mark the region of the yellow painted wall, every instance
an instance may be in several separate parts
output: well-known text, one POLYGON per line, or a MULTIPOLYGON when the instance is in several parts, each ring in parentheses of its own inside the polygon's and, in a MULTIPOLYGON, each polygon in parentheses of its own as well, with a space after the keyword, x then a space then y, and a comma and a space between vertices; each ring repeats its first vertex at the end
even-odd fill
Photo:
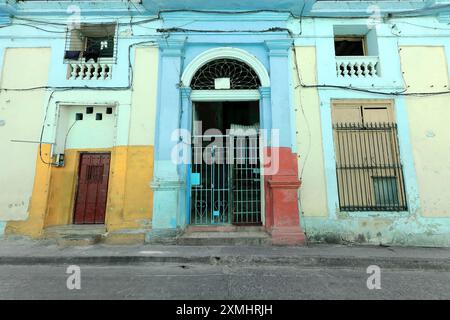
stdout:
MULTIPOLYGON (((36 166, 36 156, 39 144, 33 143, 25 143, 11 142, 11 140, 18 140, 39 141, 42 122, 40 121, 44 116, 44 106, 48 96, 45 89, 22 91, 0 91, 0 117, 5 123, 0 129, 0 150, 2 150, 0 161, 0 220, 22 220, 27 218, 30 207, 33 185, 37 181, 44 182, 40 178, 35 181, 35 172, 40 170, 36 166)), ((0 86, 4 89, 24 89, 43 86, 47 85, 51 48, 7 48, 5 51, 0 86)), ((45 183, 40 187, 45 189, 45 183)))
MULTIPOLYGON (((71 224, 77 187, 77 178, 80 152, 111 152, 111 161, 106 216, 107 232, 148 228, 151 224, 153 201, 153 194, 150 185, 153 174, 153 163, 154 153, 153 148, 155 123, 158 57, 158 49, 149 47, 136 48, 135 63, 134 90, 122 93, 115 98, 120 109, 122 105, 126 110, 130 110, 129 130, 117 131, 116 147, 104 149, 73 149, 65 151, 65 167, 51 167, 42 163, 39 156, 36 161, 37 148, 34 144, 27 159, 33 163, 27 163, 22 170, 29 173, 29 178, 34 186, 30 203, 29 217, 26 213, 21 216, 14 215, 5 219, 0 215, 0 220, 23 220, 21 221, 8 221, 6 234, 23 234, 35 237, 42 236, 45 227, 71 224)), ((82 96, 74 90, 55 94, 54 99, 63 103, 67 101, 77 104, 84 105, 95 102, 103 103, 105 98, 103 91, 100 95, 93 92, 82 96)), ((36 117, 22 117, 30 121, 29 127, 40 128, 43 108, 45 104, 43 97, 32 97, 24 96, 22 101, 20 95, 15 95, 19 105, 26 105, 28 114, 32 114, 31 109, 33 107, 40 111, 36 117)), ((34 48, 25 54, 19 52, 18 61, 12 53, 6 55, 8 72, 17 68, 19 60, 36 62, 29 55, 38 56, 34 48)), ((43 145, 43 154, 45 161, 50 161, 51 145, 43 145)), ((33 73, 47 76, 49 70, 43 70, 46 65, 43 61, 38 71, 34 66, 33 73)), ((9 75, 6 81, 9 86, 17 86, 19 82, 24 86, 23 82, 11 80, 9 75)), ((23 180, 21 175, 17 174, 11 181, 17 183, 23 180)), ((14 118, 19 114, 14 109, 14 118)), ((14 133, 21 132, 16 127, 14 133)), ((38 85, 33 82, 25 85, 38 85)), ((31 195, 31 188, 28 199, 31 195)))
MULTIPOLYGON (((407 97, 406 102, 409 121, 411 143, 413 148, 414 162, 418 181, 422 215, 428 217, 450 217, 450 200, 448 183, 450 179, 450 95, 427 97, 407 97)), ((448 66, 444 47, 436 46, 402 46, 400 52, 402 68, 405 81, 408 86, 408 92, 426 92, 445 91, 449 89, 448 66)))
POLYGON ((28 209, 28 214, 26 218, 22 220, 10 221, 7 224, 5 232, 7 234, 17 234, 26 235, 34 237, 38 237, 42 235, 47 208, 48 200, 48 195, 50 184, 50 176, 51 168, 48 164, 51 160, 51 145, 47 144, 42 144, 42 160, 39 154, 36 156, 35 163, 36 163, 35 167, 36 169, 34 179, 32 195, 29 202, 28 209))
POLYGON ((132 97, 131 124, 129 139, 130 145, 154 145, 155 133, 156 105, 158 74, 158 48, 152 47, 136 48, 135 59, 135 64, 134 81, 132 97))
POLYGON ((107 203, 106 220, 107 230, 112 231, 120 229, 138 228, 143 227, 151 219, 152 199, 152 192, 148 183, 153 175, 153 147, 131 146, 123 146, 110 149, 98 149, 66 150, 65 157, 66 165, 61 168, 52 168, 50 191, 48 197, 48 208, 45 220, 45 227, 72 224, 77 185, 79 158, 80 152, 111 152, 111 160, 107 203))
POLYGON ((149 184, 153 175, 153 146, 124 146, 113 149, 112 157, 106 218, 106 222, 108 231, 146 227, 146 225, 152 217, 153 194, 149 184))
MULTIPOLYGON (((298 166, 302 180, 302 185, 300 189, 301 201, 301 205, 305 216, 327 216, 327 209, 325 176, 322 143, 319 96, 316 88, 309 89, 301 88, 296 74, 297 70, 295 64, 293 67, 293 75, 295 91, 295 102, 297 134, 297 145, 299 157, 298 166)), ((317 83, 316 76, 316 56, 315 47, 296 47, 296 56, 299 69, 304 83, 313 84, 317 83)))

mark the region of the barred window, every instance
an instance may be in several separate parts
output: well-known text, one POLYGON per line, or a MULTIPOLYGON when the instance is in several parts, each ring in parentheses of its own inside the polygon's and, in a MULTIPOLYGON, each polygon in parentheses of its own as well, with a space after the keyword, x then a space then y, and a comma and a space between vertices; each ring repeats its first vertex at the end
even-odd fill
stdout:
POLYGON ((378 104, 370 105, 354 105, 342 103, 333 105, 333 123, 336 160, 336 170, 340 210, 345 211, 407 211, 406 195, 397 132, 397 126, 394 119, 391 106, 378 104))
POLYGON ((65 63, 70 63, 73 61, 93 62, 97 63, 98 62, 115 63, 117 54, 117 29, 115 24, 85 24, 77 28, 67 32, 64 59, 65 63))

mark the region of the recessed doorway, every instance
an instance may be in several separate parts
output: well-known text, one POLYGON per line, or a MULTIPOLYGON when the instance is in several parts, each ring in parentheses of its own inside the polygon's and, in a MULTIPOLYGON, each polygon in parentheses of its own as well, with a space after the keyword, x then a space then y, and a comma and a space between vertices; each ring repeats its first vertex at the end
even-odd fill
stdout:
POLYGON ((193 105, 192 161, 191 170, 191 204, 190 223, 196 225, 214 225, 221 224, 250 225, 261 225, 261 174, 259 125, 260 121, 259 108, 259 101, 243 101, 223 102, 198 102, 193 105))

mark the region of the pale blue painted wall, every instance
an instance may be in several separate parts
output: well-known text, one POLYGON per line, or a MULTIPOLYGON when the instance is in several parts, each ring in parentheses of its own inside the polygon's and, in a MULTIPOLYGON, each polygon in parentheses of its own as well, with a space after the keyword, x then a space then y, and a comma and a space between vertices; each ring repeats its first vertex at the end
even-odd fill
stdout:
POLYGON ((178 25, 184 25, 191 30, 210 30, 202 35, 192 31, 180 32, 173 32, 166 38, 159 41, 161 58, 159 68, 160 73, 155 151, 155 184, 153 222, 154 232, 159 233, 162 229, 171 230, 178 228, 184 228, 189 219, 189 204, 190 190, 188 184, 189 167, 185 165, 175 165, 171 158, 173 148, 179 141, 169 139, 178 127, 191 131, 191 105, 188 94, 183 95, 179 87, 182 73, 188 64, 200 54, 210 49, 220 47, 231 47, 243 50, 255 56, 265 67, 271 77, 270 98, 266 100, 265 108, 270 109, 270 113, 262 112, 261 123, 280 130, 280 140, 277 146, 294 148, 295 129, 291 125, 292 105, 291 100, 291 86, 289 74, 291 65, 289 51, 292 41, 287 32, 282 30, 273 32, 258 32, 273 27, 285 28, 288 16, 284 13, 241 14, 238 21, 232 16, 225 14, 204 14, 184 12, 163 14, 164 28, 172 28, 178 25), (218 30, 232 30, 227 33, 215 32, 218 30), (233 30, 246 30, 241 32, 233 32, 233 30), (270 118, 263 117, 271 114, 270 118))
POLYGON ((6 224, 6 222, 2 221, 0 221, 0 239, 2 235, 3 236, 5 230, 6 224))
MULTIPOLYGON (((302 217, 304 229, 311 240, 339 242, 340 241, 357 241, 376 243, 389 243, 409 245, 450 246, 450 218, 423 218, 420 206, 420 197, 413 156, 408 119, 408 112, 404 97, 391 95, 383 95, 340 89, 327 88, 319 90, 321 123, 326 181, 328 218, 302 217), (331 99, 393 99, 395 108, 401 156, 403 166, 408 206, 408 212, 359 212, 343 213, 339 210, 331 114, 331 99)), ((377 36, 375 40, 372 29, 370 40, 372 48, 377 47, 381 68, 381 76, 376 79, 343 79, 337 78, 334 65, 333 44, 333 25, 347 25, 349 30, 356 26, 354 34, 358 34, 361 27, 365 25, 367 19, 318 19, 304 23, 304 35, 307 40, 297 39, 296 45, 316 46, 317 58, 317 75, 319 84, 350 86, 384 92, 401 92, 407 87, 403 81, 398 48, 403 45, 431 46, 436 45, 445 46, 448 61, 450 61, 450 28, 433 17, 410 19, 395 19, 387 23, 379 25, 376 30, 377 36)))
MULTIPOLYGON (((340 2, 333 2, 327 9, 322 2, 313 6, 313 1, 307 0, 303 12, 306 17, 301 20, 290 18, 284 13, 255 13, 244 15, 223 15, 213 14, 201 15, 191 12, 177 12, 163 14, 164 20, 150 21, 132 26, 132 37, 121 36, 118 46, 117 64, 113 67, 113 80, 99 82, 67 80, 63 56, 65 40, 64 33, 55 34, 30 27, 17 25, 0 29, 0 58, 2 63, 3 48, 14 47, 52 47, 52 57, 48 85, 52 87, 76 87, 82 90, 85 86, 109 88, 112 99, 123 100, 124 94, 129 96, 129 61, 134 62, 134 47, 141 42, 158 42, 163 56, 164 46, 180 47, 168 53, 169 57, 160 60, 159 70, 165 70, 159 80, 159 105, 169 106, 168 112, 175 117, 180 116, 179 108, 182 104, 185 115, 181 114, 181 120, 185 128, 190 121, 186 116, 191 105, 183 99, 177 87, 182 72, 186 65, 202 52, 218 46, 231 46, 245 50, 254 55, 262 62, 271 76, 279 72, 284 62, 271 59, 265 41, 278 39, 283 35, 275 33, 256 34, 251 32, 209 33, 205 34, 187 33, 166 33, 162 35, 155 29, 180 27, 203 30, 261 30, 273 27, 283 28, 289 26, 294 33, 302 32, 301 36, 296 36, 295 44, 299 46, 315 46, 317 54, 317 75, 319 84, 349 85, 388 92, 403 90, 405 86, 403 82, 398 51, 398 45, 445 45, 447 60, 450 61, 450 33, 448 25, 448 12, 440 12, 442 23, 434 18, 398 18, 389 20, 368 34, 371 53, 377 52, 380 58, 381 78, 356 81, 336 78, 333 42, 335 25, 363 30, 368 18, 357 19, 327 18, 307 18, 314 15, 328 15, 335 9, 344 8, 340 2)), ((311 236, 338 235, 349 238, 355 238, 362 233, 367 240, 411 244, 449 245, 450 219, 444 218, 427 219, 420 216, 420 203, 407 119, 407 109, 403 98, 394 97, 398 126, 402 161, 404 165, 409 211, 401 213, 375 212, 367 213, 359 212, 343 217, 337 213, 337 196, 334 151, 332 140, 330 105, 331 99, 390 98, 384 96, 337 89, 319 89, 321 120, 321 127, 323 139, 324 165, 326 175, 328 218, 304 218, 304 227, 311 236), (382 236, 378 238, 375 224, 385 220, 382 236)), ((174 229, 187 223, 188 197, 185 189, 187 168, 170 165, 170 145, 165 142, 173 127, 165 122, 158 121, 156 136, 155 173, 160 180, 163 190, 155 203, 155 210, 161 210, 169 214, 162 216, 157 216, 153 222, 154 227, 174 229), (178 193, 168 192, 173 188, 179 189, 178 193)), ((120 1, 77 2, 82 12, 82 22, 120 22, 119 35, 129 29, 130 13, 134 16, 133 21, 155 17, 159 10, 178 9, 186 3, 181 0, 172 1, 144 0, 142 5, 130 6, 120 1)), ((0 0, 0 23, 7 23, 11 20, 4 14, 23 14, 33 9, 32 19, 64 21, 68 15, 66 11, 67 1, 62 6, 57 2, 46 2, 47 10, 42 10, 43 4, 35 1, 9 5, 4 0, 0 0)), ((235 1, 233 9, 246 10, 271 9, 276 10, 292 10, 297 16, 303 10, 301 1, 284 1, 281 7, 275 1, 235 1)), ((192 8, 207 10, 224 8, 231 4, 212 0, 192 1, 192 8)), ((420 8, 425 4, 415 1, 398 1, 389 9, 399 11, 414 8, 420 8)), ((278 86, 267 100, 276 102, 292 85, 286 69, 286 87, 278 86)), ((353 13, 334 11, 335 16, 365 13, 368 5, 361 0, 352 4, 353 13)), ((284 134, 280 145, 295 148, 293 144, 294 127, 288 136, 284 134)), ((288 119, 280 114, 271 114, 279 126, 288 119)), ((63 31, 65 26, 40 25, 46 30, 63 31)), ((292 105, 292 92, 288 92, 286 104, 292 105)), ((387 11, 386 2, 380 1, 382 12, 387 11)), ((50 142, 54 137, 50 134, 43 139, 50 142)), ((6 224, 0 221, 0 235, 6 224)), ((439 0, 432 3, 446 4, 450 2, 439 0)), ((289 123, 293 124, 292 111, 282 115, 292 115, 289 123)), ((123 129, 128 117, 122 117, 123 129)), ((54 113, 56 106, 52 105, 50 111, 54 113)), ((15 19, 14 24, 25 23, 15 19)), ((158 120, 162 116, 159 109, 158 120)))

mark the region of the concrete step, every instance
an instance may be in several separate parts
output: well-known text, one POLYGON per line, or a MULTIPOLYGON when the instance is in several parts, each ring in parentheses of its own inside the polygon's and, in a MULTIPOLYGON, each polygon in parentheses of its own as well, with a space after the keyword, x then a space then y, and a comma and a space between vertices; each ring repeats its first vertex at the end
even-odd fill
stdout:
POLYGON ((263 226, 258 225, 254 226, 248 226, 226 225, 203 225, 205 226, 199 225, 191 225, 186 228, 186 233, 199 232, 240 232, 244 231, 249 232, 265 232, 265 227, 263 226))
POLYGON ((72 246, 88 246, 100 243, 102 240, 102 235, 67 235, 56 238, 56 241, 59 246, 67 247, 72 246))
POLYGON ((270 245, 271 241, 270 237, 265 231, 238 231, 224 232, 199 231, 195 232, 187 232, 177 239, 177 244, 181 245, 204 246, 214 246, 243 245, 247 246, 258 245, 270 245))
POLYGON ((58 226, 46 228, 44 232, 44 238, 46 239, 55 240, 58 245, 63 246, 86 246, 96 244, 102 241, 103 238, 106 233, 106 227, 103 225, 66 225, 62 226, 58 226))

